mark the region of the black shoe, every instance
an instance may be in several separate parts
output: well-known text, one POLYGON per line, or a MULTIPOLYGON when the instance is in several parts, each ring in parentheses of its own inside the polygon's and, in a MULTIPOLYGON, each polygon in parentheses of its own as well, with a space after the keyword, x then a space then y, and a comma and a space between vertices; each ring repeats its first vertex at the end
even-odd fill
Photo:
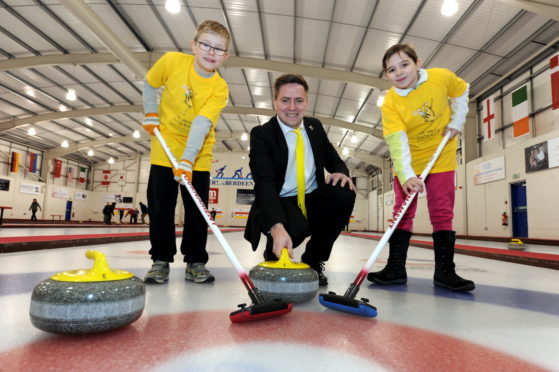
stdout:
POLYGON ((386 285, 403 284, 407 284, 407 274, 404 266, 388 265, 380 271, 368 273, 367 278, 368 280, 377 284, 386 285))
POLYGON ((318 276, 318 279, 319 287, 323 287, 328 285, 328 279, 324 274, 324 266, 325 266, 324 262, 321 261, 315 264, 308 264, 317 272, 318 276))
POLYGON ((475 285, 473 281, 465 279, 456 274, 454 271, 450 271, 439 276, 434 276, 433 284, 437 287, 445 288, 453 291, 462 292, 467 291, 471 291, 475 289, 475 285))

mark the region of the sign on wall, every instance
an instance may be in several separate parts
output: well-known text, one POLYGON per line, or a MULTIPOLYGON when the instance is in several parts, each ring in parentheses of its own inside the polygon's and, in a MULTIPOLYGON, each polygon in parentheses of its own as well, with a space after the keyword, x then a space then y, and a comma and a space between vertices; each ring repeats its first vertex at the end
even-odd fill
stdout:
POLYGON ((218 204, 219 198, 219 189, 217 188, 210 188, 209 191, 209 204, 218 204))
POLYGON ((68 199, 69 197, 68 190, 64 188, 60 188, 54 187, 56 188, 53 188, 52 196, 56 198, 68 199))
POLYGON ((237 204, 242 205, 252 205, 252 202, 253 204, 255 198, 255 194, 253 189, 237 189, 236 202, 237 204))
POLYGON ((525 167, 526 173, 533 172, 549 168, 548 142, 542 142, 529 147, 525 148, 525 167))
POLYGON ((558 167, 559 165, 559 137, 548 140, 548 144, 549 166, 549 168, 558 167))
POLYGON ((0 179, 0 191, 9 191, 10 181, 11 180, 5 179, 0 179))
POLYGON ((87 200, 87 194, 83 192, 75 192, 75 200, 87 200))
POLYGON ((20 185, 20 193, 31 194, 36 195, 40 194, 41 186, 33 184, 23 183, 23 181, 20 185))
POLYGON ((543 142, 539 143, 526 148, 525 149, 525 168, 527 173, 538 171, 559 166, 559 137, 543 142))
POLYGON ((506 178, 505 177, 504 155, 496 158, 483 162, 473 167, 474 184, 477 185, 502 179, 506 178))

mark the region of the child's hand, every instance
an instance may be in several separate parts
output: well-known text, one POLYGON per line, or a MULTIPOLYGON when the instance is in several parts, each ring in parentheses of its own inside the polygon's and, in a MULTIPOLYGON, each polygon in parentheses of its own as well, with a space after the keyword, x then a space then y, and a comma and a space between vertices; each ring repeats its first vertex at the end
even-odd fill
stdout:
POLYGON ((156 135, 155 134, 153 130, 157 128, 159 131, 160 124, 159 117, 157 113, 147 113, 144 118, 142 126, 143 126, 144 130, 150 134, 152 136, 156 135))
POLYGON ((461 132, 457 131, 459 130, 453 129, 455 128, 446 127, 444 131, 443 132, 443 136, 445 136, 447 132, 450 132, 451 134, 449 138, 450 141, 452 139, 461 132))
POLYGON ((424 187, 423 182, 416 177, 413 177, 409 179, 402 185, 403 190, 407 196, 408 194, 415 192, 422 192, 424 191, 424 187))
POLYGON ((187 160, 181 159, 178 168, 174 170, 174 178, 176 181, 180 183, 181 177, 184 174, 187 179, 191 182, 192 182, 192 163, 187 160))

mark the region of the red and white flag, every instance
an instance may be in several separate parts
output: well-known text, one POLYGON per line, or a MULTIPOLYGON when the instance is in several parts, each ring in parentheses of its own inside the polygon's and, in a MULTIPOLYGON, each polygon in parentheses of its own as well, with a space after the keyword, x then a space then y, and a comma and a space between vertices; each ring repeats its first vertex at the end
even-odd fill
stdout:
POLYGON ((495 116, 494 95, 485 99, 482 103, 482 128, 484 141, 492 140, 495 136, 495 129, 496 123, 495 116))
POLYGON ((550 73, 551 79, 552 101, 552 109, 559 109, 559 54, 557 54, 550 59, 550 73))
POLYGON ((62 167, 62 160, 55 159, 57 160, 53 161, 55 162, 54 166, 54 170, 53 174, 54 178, 59 178, 61 177, 62 167))
POLYGON ((73 184, 74 178, 73 172, 74 168, 69 166, 68 165, 67 170, 66 185, 68 186, 72 184, 73 184))
POLYGON ((110 185, 110 178, 111 170, 103 170, 102 173, 102 178, 101 185, 105 185, 106 186, 110 185))

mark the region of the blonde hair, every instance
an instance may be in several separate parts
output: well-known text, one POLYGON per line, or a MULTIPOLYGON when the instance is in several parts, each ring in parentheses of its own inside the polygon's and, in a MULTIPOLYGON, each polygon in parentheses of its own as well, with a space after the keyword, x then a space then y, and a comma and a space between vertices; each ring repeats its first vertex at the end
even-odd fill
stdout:
POLYGON ((218 35, 224 37, 226 40, 226 46, 228 49, 230 41, 230 34, 228 30, 220 23, 216 21, 212 20, 206 20, 200 24, 197 28, 197 32, 196 32, 194 40, 197 41, 201 34, 205 33, 209 33, 218 35))

